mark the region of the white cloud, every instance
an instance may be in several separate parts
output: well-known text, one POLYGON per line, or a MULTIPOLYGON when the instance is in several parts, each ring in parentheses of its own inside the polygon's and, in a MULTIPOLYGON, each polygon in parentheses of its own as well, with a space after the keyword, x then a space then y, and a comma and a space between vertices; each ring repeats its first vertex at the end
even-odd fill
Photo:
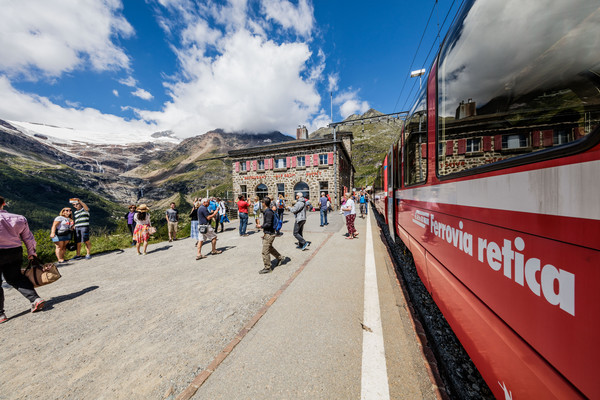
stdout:
POLYGON ((299 0, 297 7, 287 0, 262 0, 262 5, 268 19, 272 19, 281 25, 284 29, 291 29, 301 36, 306 38, 311 35, 314 23, 313 8, 311 4, 306 0, 299 0))
POLYGON ((119 13, 122 6, 120 1, 79 0, 75 7, 72 2, 63 0, 30 0, 26 1, 2 1, 2 22, 0 26, 0 71, 11 77, 21 76, 34 81, 42 77, 57 77, 66 72, 88 67, 98 71, 129 68, 130 61, 124 50, 112 42, 117 36, 128 37, 134 33, 132 26, 119 13))
POLYGON ((354 91, 350 89, 334 97, 334 104, 339 105, 339 113, 344 119, 353 114, 362 114, 370 109, 369 102, 360 100, 358 95, 358 91, 354 91))
POLYGON ((122 118, 108 114, 104 114, 92 108, 85 108, 79 109, 62 107, 51 102, 48 98, 18 91, 10 83, 7 77, 0 75, 0 114, 3 119, 18 121, 42 122, 47 124, 84 130, 96 130, 102 132, 113 133, 132 132, 132 141, 135 141, 135 134, 146 135, 157 130, 154 125, 138 121, 127 121, 122 118))
POLYGON ((129 76, 126 78, 120 79, 118 82, 123 85, 131 87, 135 87, 137 84, 137 80, 132 77, 133 76, 129 76))
POLYGON ((145 90, 141 88, 137 88, 137 90, 133 92, 131 92, 131 94, 140 98, 144 100, 150 100, 154 98, 154 97, 152 94, 145 90))
POLYGON ((215 128, 222 128, 228 131, 262 132, 275 129, 292 133, 298 124, 309 119, 310 115, 318 111, 320 98, 313 84, 302 79, 301 75, 311 54, 307 45, 302 43, 285 43, 280 45, 272 41, 267 41, 245 30, 241 30, 220 40, 221 55, 215 59, 201 58, 192 50, 181 50, 180 58, 188 76, 193 77, 190 81, 174 83, 168 87, 172 98, 160 112, 137 110, 138 115, 147 120, 156 121, 159 126, 172 129, 180 136, 193 136, 215 128))
POLYGON ((113 90, 112 92, 115 97, 119 97, 119 93, 118 90, 114 89, 113 90))
POLYGON ((335 74, 330 74, 328 77, 328 91, 331 92, 336 91, 338 88, 339 76, 336 72, 335 74))

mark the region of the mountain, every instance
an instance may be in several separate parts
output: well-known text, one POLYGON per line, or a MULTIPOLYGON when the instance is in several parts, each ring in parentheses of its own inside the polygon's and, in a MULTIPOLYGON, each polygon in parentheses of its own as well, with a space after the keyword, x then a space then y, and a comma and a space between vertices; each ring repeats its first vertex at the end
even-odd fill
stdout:
POLYGON ((51 222, 70 197, 79 197, 91 207, 97 225, 113 229, 124 212, 124 206, 131 203, 146 203, 155 209, 168 206, 169 201, 185 202, 194 197, 207 194, 225 196, 231 189, 231 164, 224 159, 229 150, 280 142, 294 139, 278 132, 258 134, 227 133, 217 130, 181 141, 174 139, 169 131, 155 133, 152 141, 125 144, 122 138, 117 140, 121 144, 111 144, 100 141, 93 143, 83 141, 85 135, 81 136, 74 129, 70 134, 71 138, 64 135, 65 128, 43 126, 44 130, 34 130, 36 126, 0 120, 0 194, 9 200, 10 211, 27 215, 33 229, 43 228, 48 229, 51 222), (58 131, 60 137, 50 135, 58 131))
MULTIPOLYGON (((391 145, 395 143, 400 137, 402 126, 402 121, 394 118, 381 117, 385 115, 375 109, 371 109, 361 115, 352 114, 343 121, 348 124, 339 126, 336 131, 351 132, 353 136, 352 160, 356 171, 354 187, 364 187, 372 185, 377 175, 382 162, 391 145), (363 123, 357 120, 372 117, 380 117, 373 122, 363 123)), ((327 134, 332 134, 332 128, 322 128, 310 134, 310 138, 322 137, 327 134)))

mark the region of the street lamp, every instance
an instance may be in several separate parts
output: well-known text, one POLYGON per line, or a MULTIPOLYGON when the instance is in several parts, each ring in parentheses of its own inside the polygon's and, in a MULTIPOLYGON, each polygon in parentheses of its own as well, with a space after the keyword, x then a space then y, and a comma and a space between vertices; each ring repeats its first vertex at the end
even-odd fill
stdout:
POLYGON ((425 69, 418 69, 420 70, 411 71, 410 76, 411 78, 418 77, 419 77, 419 81, 420 85, 419 88, 421 89, 421 78, 425 73, 425 69))

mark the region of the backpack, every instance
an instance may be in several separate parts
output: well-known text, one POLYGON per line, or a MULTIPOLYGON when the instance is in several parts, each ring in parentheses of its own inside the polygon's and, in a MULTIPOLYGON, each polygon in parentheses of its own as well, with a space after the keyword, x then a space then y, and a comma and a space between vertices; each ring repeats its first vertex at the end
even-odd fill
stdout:
POLYGON ((255 214, 258 210, 259 212, 260 206, 260 202, 256 202, 254 205, 254 209, 253 207, 255 214))
POLYGON ((272 213, 274 214, 273 223, 273 229, 278 232, 281 228, 282 226, 282 222, 278 217, 277 213, 272 213))
POLYGON ((279 199, 278 202, 278 208, 281 209, 285 208, 285 203, 283 199, 279 199))

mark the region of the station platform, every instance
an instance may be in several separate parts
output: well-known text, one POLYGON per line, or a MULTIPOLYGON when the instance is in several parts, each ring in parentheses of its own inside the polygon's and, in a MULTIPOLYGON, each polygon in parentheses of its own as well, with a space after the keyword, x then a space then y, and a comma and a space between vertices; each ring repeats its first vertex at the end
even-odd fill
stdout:
MULTIPOLYGON (((3 339, 0 379, 0 399, 18 398, 265 399, 431 399, 441 398, 389 257, 372 214, 355 222, 360 238, 347 241, 344 217, 337 212, 329 213, 329 226, 319 227, 319 212, 310 212, 303 236, 312 243, 305 252, 295 248, 292 216, 286 212, 283 235, 275 240, 274 247, 292 260, 266 275, 257 274, 262 267, 260 234, 250 223, 248 237, 239 237, 236 220, 220 235, 217 246, 224 253, 196 261, 192 238, 149 246, 149 255, 139 257, 133 249, 95 256, 91 260, 74 261, 61 268, 62 279, 37 291, 49 302, 44 312, 29 314, 26 300, 13 289, 5 288, 8 322, 0 325, 3 339), (36 338, 34 349, 22 341, 34 331, 36 338)), ((207 242, 203 255, 211 249, 207 242)))

